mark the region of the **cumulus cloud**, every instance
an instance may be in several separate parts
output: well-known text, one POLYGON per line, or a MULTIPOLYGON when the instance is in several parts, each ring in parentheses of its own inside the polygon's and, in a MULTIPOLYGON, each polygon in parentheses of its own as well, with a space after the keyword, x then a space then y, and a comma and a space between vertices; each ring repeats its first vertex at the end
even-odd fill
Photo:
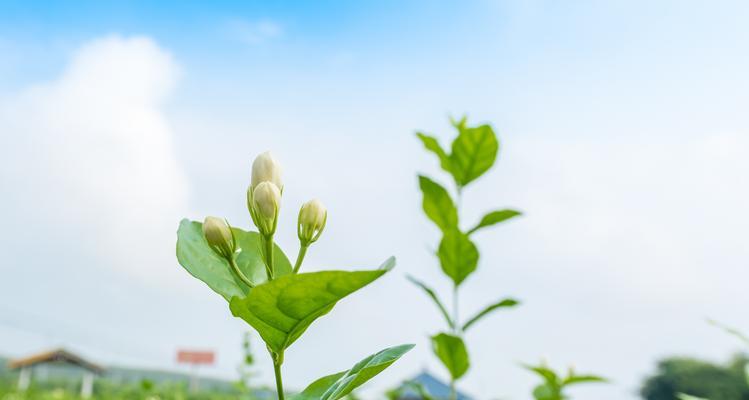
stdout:
POLYGON ((3 203, 8 214, 5 220, 23 228, 13 234, 3 233, 7 242, 15 245, 14 251, 38 257, 39 268, 49 268, 50 261, 39 254, 57 251, 70 257, 58 257, 56 262, 72 269, 85 258, 103 267, 150 279, 168 274, 174 267, 173 247, 175 224, 186 208, 186 179, 174 155, 173 134, 161 108, 179 78, 179 68, 170 55, 148 38, 110 36, 84 44, 57 78, 0 98, 0 128, 2 140, 0 181, 9 194, 3 203))

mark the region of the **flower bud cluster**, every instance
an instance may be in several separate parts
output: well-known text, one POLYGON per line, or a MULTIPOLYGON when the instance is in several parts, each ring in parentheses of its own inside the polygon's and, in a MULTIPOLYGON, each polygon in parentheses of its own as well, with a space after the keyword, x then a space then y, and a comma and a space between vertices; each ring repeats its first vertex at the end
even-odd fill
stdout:
MULTIPOLYGON (((254 224, 263 238, 265 263, 268 270, 268 276, 272 279, 274 274, 273 261, 273 238, 277 227, 283 189, 283 184, 280 165, 270 152, 264 152, 256 157, 252 165, 251 182, 247 190, 247 206, 254 224)), ((327 219, 327 210, 320 200, 314 199, 303 204, 299 212, 297 224, 297 231, 301 246, 300 253, 294 271, 298 270, 307 248, 319 239, 325 227, 327 219)), ((214 217, 206 217, 203 226, 203 234, 210 247, 218 254, 233 263, 233 256, 237 251, 237 246, 233 231, 226 220, 214 217)))

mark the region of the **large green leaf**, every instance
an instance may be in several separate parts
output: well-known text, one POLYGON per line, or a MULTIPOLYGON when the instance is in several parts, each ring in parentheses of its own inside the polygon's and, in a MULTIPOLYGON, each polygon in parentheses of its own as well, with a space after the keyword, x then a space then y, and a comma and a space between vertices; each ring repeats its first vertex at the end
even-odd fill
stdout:
POLYGON ((499 144, 492 128, 488 125, 483 125, 476 127, 467 127, 463 126, 457 126, 459 133, 458 137, 452 142, 451 165, 452 172, 457 184, 462 187, 479 177, 492 167, 496 159, 499 148, 499 144))
POLYGON ((467 350, 463 341, 460 337, 445 333, 441 333, 431 338, 433 351, 450 373, 453 380, 457 380, 466 373, 470 365, 467 350))
POLYGON ((403 355, 414 347, 414 345, 408 344, 388 348, 377 353, 369 356, 356 364, 350 370, 327 376, 319 379, 311 384, 300 393, 291 397, 290 400, 336 400, 341 398, 352 392, 352 391, 378 374, 397 360, 403 355))
POLYGON ((435 291, 422 282, 411 276, 406 277, 413 283, 421 288, 431 298, 438 308, 448 324, 450 328, 454 328, 454 323, 447 310, 437 295, 435 291))
MULTIPOLYGON (((190 274, 202 281, 228 301, 234 296, 243 297, 249 292, 249 288, 234 274, 226 260, 217 255, 209 246, 202 233, 202 223, 183 219, 179 226, 176 250, 178 261, 190 274)), ((261 236, 255 232, 249 232, 236 228, 232 228, 238 247, 241 251, 236 256, 236 261, 239 268, 255 286, 267 281, 267 276, 261 253, 261 236)), ((288 259, 281 249, 276 244, 274 255, 275 270, 277 275, 282 276, 290 274, 292 267, 288 259)))
POLYGON ((422 142, 425 148, 435 154, 439 159, 441 168, 448 173, 452 173, 451 165, 451 161, 450 157, 440 145, 438 141, 435 137, 430 136, 420 132, 417 132, 417 135, 422 142))
POLYGON ((493 211, 483 216, 483 217, 479 223, 468 231, 467 234, 469 235, 479 229, 503 222, 510 219, 522 214, 516 210, 506 209, 502 210, 493 211))
POLYGON ((419 183, 423 196, 422 206, 425 213, 443 232, 452 229, 456 229, 458 222, 458 213, 452 199, 446 189, 426 176, 419 175, 419 183))
POLYGON ((514 307, 520 303, 516 300, 511 298, 507 298, 492 304, 486 307, 481 311, 465 323, 462 328, 465 331, 470 327, 481 319, 485 316, 494 311, 501 308, 514 307))
POLYGON ((298 339, 314 320, 328 313, 338 301, 380 277, 394 266, 395 260, 391 257, 378 270, 362 271, 324 271, 289 275, 278 278, 255 287, 245 298, 235 297, 231 299, 230 307, 234 316, 240 317, 256 329, 272 351, 280 353, 298 339))
POLYGON ((456 286, 460 285, 477 267, 479 256, 478 250, 469 237, 456 229, 445 232, 439 246, 438 255, 442 269, 452 279, 456 286))

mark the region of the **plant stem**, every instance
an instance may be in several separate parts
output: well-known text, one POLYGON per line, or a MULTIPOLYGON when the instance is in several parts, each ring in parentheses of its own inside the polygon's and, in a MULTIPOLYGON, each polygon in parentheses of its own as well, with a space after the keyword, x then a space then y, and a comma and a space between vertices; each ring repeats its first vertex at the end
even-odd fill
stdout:
POLYGON ((457 392, 456 388, 455 381, 453 378, 450 383, 450 399, 453 400, 457 400, 457 392))
POLYGON ((270 353, 273 360, 275 377, 277 390, 278 400, 284 400, 284 394, 283 383, 282 379, 281 366, 283 362, 283 353, 278 354, 270 353))
POLYGON ((305 257, 309 246, 307 245, 302 244, 300 247, 299 251, 293 271, 294 274, 298 273, 299 270, 305 257))
POLYGON ((251 288, 255 287, 254 286, 254 285, 239 268, 233 256, 228 260, 233 271, 242 282, 251 288))
POLYGON ((456 335, 460 334, 461 332, 459 317, 459 309, 458 286, 454 284, 453 291, 453 321, 454 327, 453 325, 453 330, 456 335))
POLYGON ((265 246, 264 252, 265 258, 266 269, 268 276, 269 281, 274 279, 275 275, 273 255, 274 251, 273 238, 272 234, 266 237, 263 237, 263 241, 265 246))

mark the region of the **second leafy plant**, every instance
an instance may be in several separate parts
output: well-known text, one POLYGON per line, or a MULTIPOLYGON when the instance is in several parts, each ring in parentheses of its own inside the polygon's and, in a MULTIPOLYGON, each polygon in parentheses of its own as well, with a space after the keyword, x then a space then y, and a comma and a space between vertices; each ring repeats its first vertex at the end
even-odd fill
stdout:
POLYGON ((442 236, 436 253, 442 272, 452 281, 452 311, 448 309, 435 291, 424 283, 412 277, 408 278, 422 289, 432 300, 445 320, 448 329, 431 337, 433 352, 447 369, 451 379, 451 399, 457 399, 456 382, 466 374, 470 366, 470 361, 463 335, 485 316, 498 309, 516 306, 519 302, 512 298, 501 299, 489 305, 468 319, 461 320, 459 314, 459 290, 466 279, 477 270, 480 253, 471 236, 483 229, 519 216, 520 212, 510 209, 499 209, 488 213, 471 227, 461 228, 459 208, 464 190, 467 186, 488 171, 495 163, 499 149, 497 137, 490 125, 468 126, 465 118, 452 124, 459 134, 453 141, 449 152, 441 147, 436 138, 423 133, 417 133, 425 148, 438 157, 441 168, 451 176, 454 183, 454 198, 447 189, 427 176, 419 175, 419 185, 423 195, 423 212, 440 229, 442 236))

